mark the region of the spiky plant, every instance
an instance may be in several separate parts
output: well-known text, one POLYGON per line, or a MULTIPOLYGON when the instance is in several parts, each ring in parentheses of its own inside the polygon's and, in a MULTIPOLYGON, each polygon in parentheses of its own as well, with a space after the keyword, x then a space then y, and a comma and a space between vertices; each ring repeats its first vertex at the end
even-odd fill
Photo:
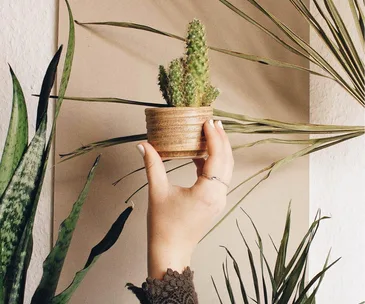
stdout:
MULTIPOLYGON (((28 114, 24 97, 21 86, 13 70, 10 68, 13 85, 13 94, 12 111, 6 140, 0 163, 0 304, 23 304, 28 270, 31 259, 33 247, 33 228, 39 200, 46 171, 50 152, 55 133, 55 125, 68 83, 73 59, 74 47, 74 25, 70 6, 66 0, 69 13, 70 28, 69 33, 69 41, 59 90, 54 122, 48 140, 46 136, 47 132, 47 112, 49 96, 52 89, 56 74, 56 70, 61 56, 62 46, 58 51, 50 63, 44 78, 39 98, 37 120, 35 135, 28 145, 28 114)), ((132 211, 132 207, 128 207, 117 219, 105 236, 91 251, 83 269, 76 273, 74 279, 66 289, 56 294, 57 287, 63 266, 82 207, 85 201, 99 161, 98 156, 87 177, 87 180, 69 215, 60 226, 57 241, 43 264, 43 272, 41 280, 31 300, 31 304, 67 304, 87 273, 101 255, 114 245, 123 229, 124 225, 132 211)))
MULTIPOLYGON (((307 266, 310 248, 317 231, 320 223, 329 217, 321 217, 319 212, 290 259, 288 259, 288 251, 291 217, 291 211, 289 205, 285 226, 279 248, 274 245, 277 255, 276 261, 273 268, 270 267, 264 253, 263 244, 261 237, 253 221, 241 207, 241 209, 248 217, 256 233, 258 250, 260 255, 260 265, 257 269, 253 257, 253 252, 247 242, 237 222, 238 229, 243 241, 243 246, 246 247, 250 265, 253 285, 255 293, 254 298, 249 296, 247 290, 247 276, 241 276, 240 268, 235 258, 228 248, 223 246, 232 262, 236 277, 240 284, 240 297, 233 289, 233 279, 229 274, 228 261, 222 264, 223 274, 225 279, 227 292, 231 303, 262 303, 269 304, 280 303, 285 304, 289 303, 298 304, 310 304, 315 303, 315 296, 321 284, 325 274, 339 259, 328 265, 329 257, 329 253, 322 270, 311 279, 307 280, 306 275, 307 266), (270 279, 268 283, 265 271, 270 279)), ((218 288, 212 276, 212 281, 218 297, 221 304, 223 304, 218 288)))
POLYGON ((209 79, 209 71, 208 48, 206 44, 205 30, 203 25, 199 20, 195 19, 189 23, 186 41, 186 53, 184 57, 171 61, 167 72, 164 66, 160 65, 158 79, 160 90, 165 100, 169 106, 181 107, 188 106, 192 107, 209 106, 216 99, 219 94, 218 89, 212 86, 209 79))

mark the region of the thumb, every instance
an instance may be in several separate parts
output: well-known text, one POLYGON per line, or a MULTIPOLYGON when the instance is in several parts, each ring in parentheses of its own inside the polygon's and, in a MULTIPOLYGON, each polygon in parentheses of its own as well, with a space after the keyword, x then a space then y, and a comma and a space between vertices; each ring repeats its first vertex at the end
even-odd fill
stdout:
POLYGON ((137 145, 137 148, 143 157, 148 181, 150 188, 161 187, 161 188, 168 184, 167 174, 163 163, 161 158, 155 149, 150 144, 145 142, 137 145))

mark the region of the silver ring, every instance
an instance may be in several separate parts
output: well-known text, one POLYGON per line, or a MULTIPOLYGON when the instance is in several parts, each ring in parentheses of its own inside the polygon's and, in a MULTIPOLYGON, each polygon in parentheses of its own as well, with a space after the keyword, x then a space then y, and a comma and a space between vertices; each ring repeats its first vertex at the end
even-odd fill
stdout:
POLYGON ((209 180, 215 180, 223 184, 228 188, 229 188, 229 185, 223 181, 218 177, 214 176, 210 176, 204 173, 202 173, 201 176, 209 180))

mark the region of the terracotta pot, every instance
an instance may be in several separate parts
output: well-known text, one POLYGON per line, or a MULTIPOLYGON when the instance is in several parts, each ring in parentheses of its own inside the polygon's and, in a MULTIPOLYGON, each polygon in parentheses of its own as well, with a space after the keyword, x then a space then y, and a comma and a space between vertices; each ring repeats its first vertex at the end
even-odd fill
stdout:
POLYGON ((154 147, 163 159, 190 158, 201 158, 207 156, 206 140, 203 133, 203 125, 205 121, 213 118, 213 107, 178 107, 156 108, 149 108, 145 109, 148 141, 154 147))

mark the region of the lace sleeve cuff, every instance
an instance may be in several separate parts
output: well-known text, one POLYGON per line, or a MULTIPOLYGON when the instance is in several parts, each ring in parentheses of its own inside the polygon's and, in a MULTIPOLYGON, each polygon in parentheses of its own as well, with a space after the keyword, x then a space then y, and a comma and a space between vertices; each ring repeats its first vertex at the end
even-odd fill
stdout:
POLYGON ((166 304, 170 303, 189 304, 198 304, 197 296, 193 282, 193 273, 188 266, 181 275, 176 271, 168 269, 162 280, 149 278, 142 284, 142 288, 138 288, 132 284, 127 284, 128 289, 132 291, 135 294, 142 304, 166 304))

